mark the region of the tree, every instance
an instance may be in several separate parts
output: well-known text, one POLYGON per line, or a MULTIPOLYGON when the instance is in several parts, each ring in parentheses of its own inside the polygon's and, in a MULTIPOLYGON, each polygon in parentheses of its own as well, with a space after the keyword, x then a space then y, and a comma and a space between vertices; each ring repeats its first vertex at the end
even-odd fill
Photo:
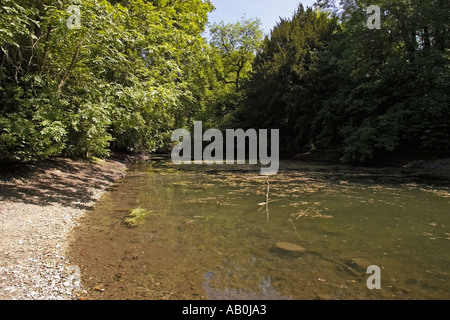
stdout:
POLYGON ((210 43, 218 52, 222 59, 221 69, 217 70, 221 73, 220 80, 227 84, 234 84, 237 92, 240 88, 241 82, 248 77, 251 71, 251 64, 262 41, 263 33, 260 27, 261 23, 259 19, 253 20, 246 20, 243 18, 235 24, 214 23, 211 28, 211 39, 210 43))
POLYGON ((291 19, 282 19, 265 40, 253 66, 254 71, 244 90, 243 99, 237 118, 243 127, 256 127, 277 128, 281 129, 282 149, 292 152, 305 149, 335 150, 340 152, 344 162, 365 162, 380 158, 388 154, 417 152, 450 152, 450 120, 446 115, 450 111, 448 38, 450 5, 448 1, 434 0, 425 1, 413 0, 379 1, 382 29, 368 29, 367 22, 370 17, 367 8, 374 2, 362 0, 347 0, 337 5, 332 1, 320 1, 315 9, 300 7, 291 19))
MULTIPOLYGON (((325 102, 320 115, 335 115, 322 120, 325 126, 338 133, 344 161, 358 161, 362 162, 375 158, 379 158, 387 153, 424 151, 439 152, 450 150, 449 137, 450 123, 445 115, 449 111, 449 75, 448 44, 442 35, 448 33, 449 3, 445 1, 379 1, 378 5, 382 8, 382 29, 372 31, 363 24, 367 19, 366 8, 372 3, 368 1, 344 1, 345 10, 340 17, 345 31, 337 47, 342 53, 335 51, 334 70, 342 85, 325 102)), ((322 132, 322 137, 331 134, 329 129, 328 133, 322 132)))
POLYGON ((317 74, 321 72, 320 59, 337 30, 336 20, 331 18, 327 13, 309 8, 305 9, 301 4, 298 10, 291 19, 282 19, 273 29, 270 36, 265 38, 262 47, 255 60, 253 68, 254 72, 245 89, 245 97, 237 118, 241 119, 241 126, 250 127, 279 128, 281 132, 283 149, 297 150, 307 146, 311 143, 311 124, 320 104, 317 99, 321 88, 328 86, 320 81, 317 74))
POLYGON ((261 29, 259 20, 248 20, 242 19, 236 23, 226 24, 222 23, 214 24, 210 27, 210 35, 209 47, 204 51, 207 55, 207 62, 203 64, 205 69, 208 74, 208 88, 207 93, 204 97, 204 107, 202 112, 198 115, 198 119, 203 120, 205 128, 228 128, 235 123, 234 112, 239 108, 242 92, 242 84, 250 78, 252 69, 252 63, 259 48, 261 43, 263 33, 261 29))
POLYGON ((213 8, 209 1, 194 0, 190 2, 129 0, 125 1, 83 0, 79 2, 81 17, 81 28, 70 29, 66 24, 73 12, 66 12, 66 5, 56 0, 5 0, 0 8, 0 138, 0 160, 38 160, 57 155, 82 156, 103 156, 108 154, 112 148, 128 151, 152 151, 163 148, 175 126, 186 121, 192 115, 193 87, 193 77, 189 70, 195 64, 205 44, 201 36, 207 21, 207 13, 213 8))

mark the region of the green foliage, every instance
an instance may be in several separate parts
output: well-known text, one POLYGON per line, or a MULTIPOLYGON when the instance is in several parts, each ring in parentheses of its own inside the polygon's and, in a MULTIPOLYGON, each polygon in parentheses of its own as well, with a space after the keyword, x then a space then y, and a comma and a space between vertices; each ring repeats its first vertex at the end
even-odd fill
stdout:
POLYGON ((131 210, 130 209, 130 213, 125 220, 125 222, 128 227, 135 227, 142 223, 151 213, 152 212, 142 208, 136 208, 131 210))
POLYGON ((192 66, 197 66, 203 55, 202 50, 207 45, 201 36, 207 21, 207 13, 213 8, 209 1, 153 1, 131 0, 127 1, 81 0, 74 4, 79 5, 81 14, 81 29, 69 29, 66 24, 67 20, 73 13, 66 13, 69 4, 56 0, 5 0, 0 7, 0 140, 1 160, 38 160, 57 155, 65 155, 77 157, 107 156, 111 149, 127 151, 153 151, 163 148, 171 131, 189 121, 196 112, 195 99, 201 99, 192 92, 205 83, 190 71, 192 66))
POLYGON ((253 77, 246 85, 246 94, 240 114, 237 118, 241 119, 240 125, 248 127, 280 128, 283 149, 288 149, 306 145, 310 143, 310 138, 311 124, 320 105, 314 98, 323 93, 318 85, 325 87, 326 85, 317 81, 317 77, 322 68, 319 61, 325 50, 327 42, 331 39, 337 30, 336 19, 332 19, 327 13, 322 12, 301 6, 291 19, 282 19, 272 31, 271 35, 264 40, 262 47, 255 60, 253 77))
POLYGON ((338 105, 339 114, 334 125, 341 135, 340 140, 343 150, 343 160, 363 162, 386 152, 400 151, 405 152, 417 151, 450 152, 449 134, 450 123, 446 115, 450 111, 449 84, 448 35, 449 30, 448 21, 450 9, 448 1, 399 1, 379 1, 378 5, 382 8, 382 28, 378 30, 370 30, 360 23, 367 19, 363 9, 373 3, 366 1, 357 1, 355 6, 348 5, 346 12, 342 18, 345 31, 340 41, 344 52, 336 62, 337 77, 342 85, 325 101, 325 112, 333 113, 333 109, 328 107, 338 105))
POLYGON ((239 91, 241 82, 247 78, 251 71, 251 64, 262 41, 263 33, 260 27, 261 24, 259 20, 248 20, 243 19, 234 24, 225 24, 222 22, 217 24, 213 24, 211 28, 211 39, 210 43, 220 57, 220 62, 217 68, 220 80, 227 84, 233 84, 239 91))
POLYGON ((207 0, 174 1, 170 0, 75 0, 81 11, 81 29, 69 29, 66 22, 73 13, 66 12, 69 3, 58 0, 2 0, 0 7, 0 161, 34 161, 61 155, 76 157, 104 157, 112 151, 167 151, 170 146, 170 134, 175 129, 190 126, 194 120, 203 120, 205 129, 235 127, 281 129, 281 150, 293 152, 316 149, 340 151, 343 161, 364 162, 391 152, 450 152, 450 89, 450 62, 449 39, 450 3, 446 0, 342 0, 319 0, 315 8, 299 7, 291 19, 281 19, 269 36, 263 39, 259 20, 242 20, 232 24, 212 24, 209 44, 202 36, 212 4, 207 0), (365 9, 372 4, 380 5, 382 14, 381 30, 366 28, 368 15, 365 9))
POLYGON ((251 77, 253 60, 262 43, 263 33, 260 27, 261 21, 251 19, 247 20, 242 18, 241 20, 235 23, 224 24, 223 22, 213 24, 210 29, 211 36, 210 43, 210 47, 208 51, 210 57, 208 69, 213 72, 209 82, 210 88, 210 94, 206 97, 206 107, 200 117, 204 122, 206 127, 224 129, 234 125, 235 121, 235 111, 239 109, 242 93, 241 86, 251 77))
POLYGON ((450 5, 448 1, 435 0, 423 1, 414 0, 378 1, 382 14, 382 26, 380 30, 365 27, 368 16, 365 10, 373 1, 358 0, 352 1, 341 1, 340 9, 333 1, 320 1, 316 9, 300 7, 291 19, 282 19, 265 40, 253 66, 254 74, 244 89, 243 103, 238 112, 239 126, 277 128, 281 130, 281 144, 284 151, 294 152, 307 149, 337 150, 341 152, 343 162, 364 162, 391 152, 450 152, 449 89, 449 50, 448 45, 450 5))

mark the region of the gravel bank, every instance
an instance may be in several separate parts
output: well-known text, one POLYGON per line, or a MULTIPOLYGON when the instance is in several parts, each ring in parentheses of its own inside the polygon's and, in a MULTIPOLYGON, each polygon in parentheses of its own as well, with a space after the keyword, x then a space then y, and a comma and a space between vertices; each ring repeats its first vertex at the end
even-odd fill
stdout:
POLYGON ((86 209, 90 208, 108 187, 119 178, 125 175, 127 161, 105 160, 97 163, 72 161, 67 159, 55 159, 40 164, 17 167, 0 168, 0 300, 11 300, 15 299, 26 300, 61 300, 74 299, 79 289, 76 267, 71 266, 66 256, 68 245, 68 236, 86 209))

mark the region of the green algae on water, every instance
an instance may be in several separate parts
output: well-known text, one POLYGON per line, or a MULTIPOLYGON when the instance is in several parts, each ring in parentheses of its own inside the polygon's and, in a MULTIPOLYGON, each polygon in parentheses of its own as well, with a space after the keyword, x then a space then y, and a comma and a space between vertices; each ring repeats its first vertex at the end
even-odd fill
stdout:
POLYGON ((143 223, 145 219, 151 212, 151 211, 141 208, 136 208, 131 210, 129 211, 131 211, 127 218, 125 219, 125 223, 126 223, 128 227, 134 227, 138 225, 143 223))

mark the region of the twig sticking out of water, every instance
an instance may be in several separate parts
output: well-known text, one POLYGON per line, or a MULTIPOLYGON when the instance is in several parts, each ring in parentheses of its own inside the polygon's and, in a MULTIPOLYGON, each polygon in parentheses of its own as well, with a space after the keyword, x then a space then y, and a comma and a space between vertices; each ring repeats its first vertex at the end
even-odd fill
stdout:
POLYGON ((270 218, 269 213, 269 198, 270 184, 268 180, 266 181, 267 185, 266 200, 266 211, 267 221, 268 223, 270 218))
MULTIPOLYGON (((271 201, 269 200, 270 184, 268 180, 266 180, 267 187, 266 192, 266 201, 261 203, 258 203, 258 205, 262 206, 258 209, 261 210, 265 205, 266 211, 267 220, 268 222, 270 218, 269 211, 269 204, 271 201)), ((279 200, 275 200, 273 201, 277 201, 279 200)))

